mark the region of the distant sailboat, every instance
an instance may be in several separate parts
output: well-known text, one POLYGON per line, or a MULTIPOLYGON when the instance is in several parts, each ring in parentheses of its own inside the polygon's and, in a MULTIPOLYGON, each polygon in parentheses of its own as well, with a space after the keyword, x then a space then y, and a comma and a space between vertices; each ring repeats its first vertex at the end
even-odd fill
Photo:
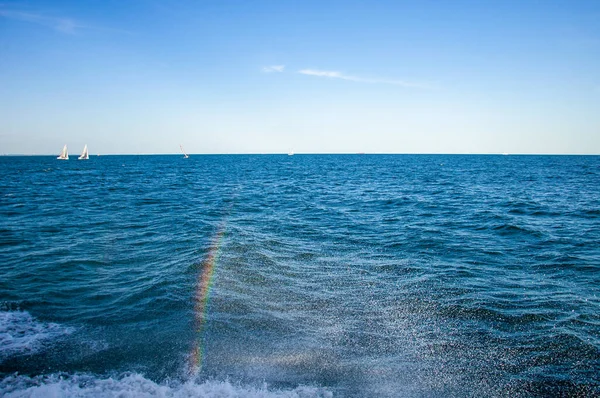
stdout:
POLYGON ((85 160, 89 159, 87 144, 84 147, 84 148, 81 155, 77 158, 80 160, 85 160))
POLYGON ((184 154, 184 158, 187 158, 185 159, 189 158, 189 157, 184 150, 181 144, 180 143, 180 148, 182 153, 184 154))
POLYGON ((57 158, 57 159, 62 160, 67 160, 69 159, 68 154, 67 145, 65 145, 62 150, 60 154, 57 158))
POLYGON ((293 156, 294 154, 293 148, 292 151, 291 149, 288 153, 288 156, 293 156))

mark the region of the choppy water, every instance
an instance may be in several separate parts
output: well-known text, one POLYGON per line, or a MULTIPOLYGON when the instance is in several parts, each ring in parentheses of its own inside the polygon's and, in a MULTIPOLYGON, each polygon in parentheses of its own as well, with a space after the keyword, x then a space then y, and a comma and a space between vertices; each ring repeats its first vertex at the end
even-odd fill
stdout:
POLYGON ((600 157, 540 156, 345 155, 239 156, 103 156, 84 161, 58 161, 52 157, 0 157, 0 396, 112 396, 299 397, 600 396, 600 157), (197 296, 210 259, 215 259, 209 298, 203 315, 199 313, 197 296), (202 349, 202 363, 197 375, 190 371, 195 346, 202 349))

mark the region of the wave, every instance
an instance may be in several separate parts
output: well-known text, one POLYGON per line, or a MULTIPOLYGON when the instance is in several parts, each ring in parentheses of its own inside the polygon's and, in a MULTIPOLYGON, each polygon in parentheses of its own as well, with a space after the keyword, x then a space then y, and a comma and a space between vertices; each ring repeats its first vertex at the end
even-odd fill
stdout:
MULTIPOLYGON (((201 382, 190 380, 167 379, 163 382, 156 382, 139 373, 129 372, 101 376, 89 373, 61 373, 29 375, 3 373, 4 378, 0 380, 0 397, 26 397, 70 396, 85 397, 151 397, 178 398, 193 397, 220 398, 239 397, 262 398, 331 398, 333 393, 324 388, 308 386, 299 386, 293 389, 271 389, 267 384, 246 386, 228 381, 209 380, 201 382)), ((41 322, 26 311, 11 308, 0 312, 0 364, 15 357, 39 354, 73 333, 76 328, 53 323, 41 322)))
POLYGON ((41 350, 44 346, 52 341, 71 334, 76 329, 53 323, 46 323, 38 321, 28 311, 0 311, 0 363, 9 358, 18 355, 28 355, 33 354, 41 350))
POLYGON ((192 381, 182 382, 157 383, 137 373, 126 373, 116 377, 101 378, 88 374, 56 374, 32 377, 15 374, 7 377, 0 381, 0 396, 8 398, 60 396, 95 397, 145 397, 184 398, 188 397, 221 398, 237 398, 241 397, 254 398, 333 398, 332 392, 322 388, 302 386, 289 390, 271 389, 265 384, 259 387, 248 387, 235 384, 228 381, 207 381, 199 383, 192 381))

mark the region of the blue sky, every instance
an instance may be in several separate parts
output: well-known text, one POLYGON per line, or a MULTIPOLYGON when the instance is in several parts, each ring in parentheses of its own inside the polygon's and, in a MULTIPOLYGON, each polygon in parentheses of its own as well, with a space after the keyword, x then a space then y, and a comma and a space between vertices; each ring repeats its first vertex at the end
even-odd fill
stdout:
POLYGON ((600 1, 208 1, 12 1, 0 3, 0 153, 55 154, 67 143, 72 154, 88 144, 91 153, 176 153, 181 143, 189 153, 313 153, 562 153, 600 154, 600 1))

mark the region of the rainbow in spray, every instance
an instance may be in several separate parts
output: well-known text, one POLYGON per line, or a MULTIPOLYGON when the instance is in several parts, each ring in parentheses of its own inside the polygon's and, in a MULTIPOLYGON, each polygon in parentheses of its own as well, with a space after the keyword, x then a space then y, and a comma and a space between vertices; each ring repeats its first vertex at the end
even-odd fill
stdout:
POLYGON ((202 271, 198 278, 195 296, 195 304, 194 308, 195 318, 195 330, 197 337, 195 340, 190 357, 190 362, 189 371, 192 376, 197 375, 200 370, 202 365, 203 349, 203 331, 206 319, 207 306, 215 267, 220 253, 221 246, 225 232, 226 224, 224 220, 219 227, 214 237, 206 257, 202 264, 202 271))

